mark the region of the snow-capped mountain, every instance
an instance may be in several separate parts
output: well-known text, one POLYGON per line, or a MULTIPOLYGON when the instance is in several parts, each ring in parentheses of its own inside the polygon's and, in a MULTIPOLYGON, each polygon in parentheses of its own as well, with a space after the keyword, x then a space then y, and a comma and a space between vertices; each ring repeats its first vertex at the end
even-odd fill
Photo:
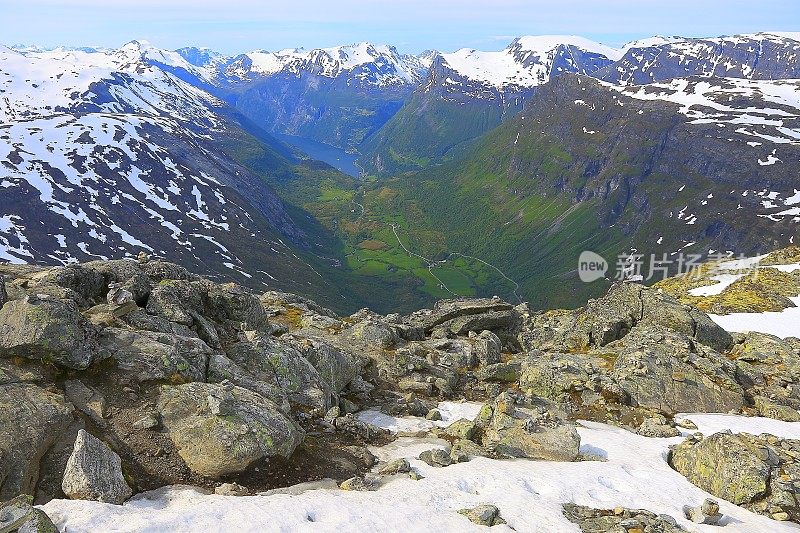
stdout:
POLYGON ((553 76, 568 72, 590 75, 620 58, 622 54, 616 49, 576 36, 528 36, 515 39, 507 48, 497 52, 486 52, 469 49, 462 49, 450 54, 442 54, 441 68, 445 71, 444 83, 450 85, 466 84, 476 82, 501 91, 535 87, 549 81, 553 76))
MULTIPOLYGON (((270 282, 274 278, 303 284, 311 272, 284 241, 302 242, 303 233, 287 214, 280 199, 259 178, 227 156, 217 143, 233 136, 245 135, 220 100, 153 65, 152 61, 191 68, 178 54, 161 52, 135 41, 116 50, 93 52, 61 49, 20 53, 7 48, 0 49, 0 260, 15 262, 65 263, 93 258, 134 256, 143 250, 213 274, 220 273, 253 283, 270 282)), ((283 156, 275 152, 276 172, 283 156)))
POLYGON ((412 169, 428 161, 439 158, 461 143, 488 131, 519 111, 539 86, 562 74, 569 73, 592 75, 621 57, 621 51, 580 37, 570 36, 528 36, 518 38, 501 51, 480 51, 472 49, 462 49, 452 53, 434 55, 427 77, 396 115, 360 147, 362 166, 370 171, 383 174, 412 169))
POLYGON ((424 75, 425 67, 422 61, 415 56, 399 54, 395 47, 384 45, 376 45, 366 42, 351 45, 309 50, 299 49, 285 49, 277 52, 255 51, 240 55, 231 61, 222 72, 225 77, 234 80, 252 80, 280 73, 292 74, 298 76, 304 73, 313 74, 329 78, 346 77, 350 83, 382 87, 389 85, 417 84, 424 75))
POLYGON ((642 84, 689 76, 699 76, 754 79, 759 80, 800 78, 800 33, 769 32, 714 38, 703 38, 659 37, 632 42, 624 47, 625 55, 616 63, 599 74, 602 79, 620 84, 642 84))
POLYGON ((342 148, 353 149, 380 127, 399 109, 427 72, 424 61, 414 56, 401 54, 392 46, 359 43, 354 45, 312 50, 290 49, 274 52, 257 51, 238 56, 220 68, 215 82, 222 96, 247 117, 271 132, 300 136, 342 148))

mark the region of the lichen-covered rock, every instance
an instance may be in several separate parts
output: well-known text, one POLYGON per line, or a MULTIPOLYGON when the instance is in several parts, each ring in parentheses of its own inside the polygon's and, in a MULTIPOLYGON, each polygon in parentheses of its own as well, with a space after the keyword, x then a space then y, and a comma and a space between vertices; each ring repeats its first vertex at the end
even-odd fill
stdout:
POLYGON ((444 429, 444 433, 453 438, 460 439, 470 440, 475 436, 477 429, 475 422, 467 419, 460 419, 455 421, 444 429))
POLYGON ((80 430, 75 441, 73 452, 67 463, 62 484, 62 489, 67 496, 72 499, 94 500, 106 503, 121 504, 132 495, 132 491, 124 479, 120 457, 104 443, 84 430, 80 430))
POLYGON ((395 330, 390 326, 380 321, 371 319, 367 319, 360 322, 347 329, 345 332, 355 342, 377 348, 390 348, 398 343, 400 337, 395 330))
MULTIPOLYGON (((495 298, 484 298, 482 299, 466 299, 444 300, 438 301, 432 310, 423 310, 413 313, 409 318, 409 322, 421 326, 426 332, 430 332, 436 327, 459 318, 481 315, 485 315, 495 312, 511 311, 514 306, 495 298)), ((483 328, 476 330, 490 329, 494 328, 483 328)))
POLYGON ((788 422, 800 422, 800 411, 792 407, 780 404, 770 399, 763 396, 755 396, 753 400, 755 408, 759 416, 771 418, 788 422))
POLYGON ((34 494, 41 474, 40 467, 43 458, 73 422, 72 407, 65 402, 62 395, 54 394, 32 384, 9 384, 0 386, 0 500, 7 500, 21 493, 34 494))
POLYGON ((676 428, 669 425, 663 417, 659 418, 649 418, 645 419, 637 430, 637 434, 648 437, 657 438, 667 438, 681 435, 680 431, 676 428))
POLYGON ((140 382, 155 381, 170 381, 174 382, 205 381, 206 371, 212 350, 208 345, 198 338, 146 331, 138 331, 112 327, 104 329, 100 337, 100 343, 105 352, 112 357, 121 373, 127 374, 132 379, 140 382))
POLYGON ((60 300, 48 297, 29 296, 25 298, 8 302, 0 308, 0 357, 21 357, 51 362, 64 368, 82 370, 87 368, 99 358, 95 329, 81 314, 75 302, 71 300, 60 300))
POLYGON ((207 375, 208 383, 221 383, 226 381, 232 384, 252 391, 274 402, 283 413, 290 413, 291 407, 285 391, 278 383, 277 379, 273 373, 253 373, 247 369, 242 367, 223 354, 210 354, 207 375))
POLYGON ((597 509, 571 503, 566 503, 562 505, 564 516, 579 527, 582 533, 634 532, 671 533, 679 533, 685 531, 674 518, 668 515, 657 515, 649 511, 638 509, 617 508, 613 509, 597 509))
POLYGON ((454 462, 464 462, 468 461, 474 457, 484 457, 488 456, 488 452, 483 447, 472 440, 461 439, 454 442, 451 448, 450 455, 454 462))
POLYGON ((187 326, 191 326, 195 323, 191 312, 203 309, 203 298, 207 293, 211 284, 204 281, 192 281, 173 279, 161 280, 152 290, 147 303, 147 313, 165 318, 170 321, 187 326))
POLYGON ((245 330, 264 331, 268 326, 268 320, 262 304, 258 298, 241 286, 231 283, 218 285, 213 283, 205 294, 204 303, 205 315, 214 321, 223 323, 228 322, 236 323, 238 328, 245 330))
POLYGON ((182 458, 193 472, 212 478, 243 472, 252 464, 261 459, 274 456, 289 457, 302 440, 304 435, 302 429, 292 420, 282 413, 274 403, 249 390, 226 384, 191 383, 177 386, 162 386, 158 406, 163 425, 182 458))
MULTIPOLYGON (((226 351, 228 358, 247 372, 252 379, 275 385, 283 392, 292 404, 318 409, 323 413, 337 403, 336 394, 329 383, 321 376, 319 372, 292 343, 263 334, 255 333, 244 340, 230 346, 226 351)), ((329 374, 342 380, 353 370, 349 368, 342 374, 331 368, 329 374)))
POLYGON ((651 327, 666 328, 685 335, 717 351, 726 351, 732 344, 732 337, 705 314, 690 306, 684 305, 665 293, 633 283, 618 283, 611 287, 607 294, 601 298, 589 301, 586 306, 574 312, 558 316, 564 319, 556 322, 552 314, 533 318, 535 328, 541 320, 552 326, 559 325, 554 337, 556 345, 560 343, 565 349, 585 349, 591 347, 600 347, 623 338, 636 326, 640 324, 651 327))
POLYGON ((360 375, 369 360, 362 355, 345 350, 318 336, 284 336, 280 339, 288 342, 299 351, 303 356, 314 367, 329 386, 331 390, 337 393, 342 391, 354 378, 360 375))
POLYGON ((382 475, 392 475, 400 473, 406 473, 410 472, 411 468, 408 460, 404 458, 400 458, 389 462, 384 465, 379 469, 378 473, 382 475))
POLYGON ((538 398, 528 400, 524 396, 508 391, 501 394, 489 405, 483 406, 488 412, 481 412, 476 420, 476 424, 482 431, 481 441, 483 446, 502 456, 560 461, 574 461, 578 456, 580 445, 580 438, 574 425, 566 421, 551 402, 538 398))
POLYGON ((490 381, 506 383, 511 383, 519 380, 521 372, 521 363, 513 361, 505 363, 497 363, 488 365, 478 369, 475 373, 476 378, 482 381, 490 381))
POLYGON ((681 412, 726 412, 741 408, 744 403, 744 391, 734 378, 736 366, 726 358, 711 350, 701 350, 685 335, 666 330, 651 329, 638 325, 625 339, 606 347, 616 353, 612 376, 630 398, 633 405, 656 410, 669 414, 681 412))
POLYGON ((753 436, 745 433, 735 434, 724 432, 700 439, 691 437, 673 448, 670 455, 671 466, 700 488, 714 495, 758 513, 770 516, 783 513, 791 520, 800 520, 800 505, 796 488, 800 483, 800 440, 783 440, 770 435, 753 436))

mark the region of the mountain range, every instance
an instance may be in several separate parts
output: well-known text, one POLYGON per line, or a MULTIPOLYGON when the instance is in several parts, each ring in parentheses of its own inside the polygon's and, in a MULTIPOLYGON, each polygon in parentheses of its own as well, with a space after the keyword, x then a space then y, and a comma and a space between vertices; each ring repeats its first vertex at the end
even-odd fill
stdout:
POLYGON ((615 49, 575 36, 518 37, 501 51, 460 50, 450 53, 401 54, 392 46, 365 43, 315 50, 254 51, 232 57, 194 46, 170 52, 137 40, 116 49, 0 48, 0 260, 54 264, 148 253, 251 286, 287 289, 312 296, 336 309, 412 309, 441 296, 500 295, 549 307, 571 304, 597 293, 608 281, 580 284, 575 269, 580 251, 591 248, 613 262, 617 254, 633 250, 671 257, 680 252, 754 253, 795 243, 800 219, 800 184, 796 178, 800 161, 800 34, 761 33, 719 38, 654 37, 615 49), (361 176, 348 176, 284 141, 287 137, 338 148, 338 157, 356 157, 361 176))

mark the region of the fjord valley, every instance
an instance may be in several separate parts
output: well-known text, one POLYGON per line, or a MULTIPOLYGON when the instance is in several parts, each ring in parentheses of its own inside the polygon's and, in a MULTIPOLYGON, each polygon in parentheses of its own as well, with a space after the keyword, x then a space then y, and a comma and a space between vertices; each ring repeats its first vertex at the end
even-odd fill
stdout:
POLYGON ((601 292, 608 283, 580 284, 575 269, 580 250, 592 249, 612 261, 621 253, 636 250, 651 254, 728 252, 754 254, 793 244, 797 233, 798 36, 764 33, 704 39, 654 37, 613 48, 574 36, 519 37, 497 53, 466 49, 450 53, 400 54, 395 47, 365 43, 317 50, 256 51, 229 57, 204 48, 161 49, 135 40, 118 49, 2 49, 4 201, 0 233, 5 261, 54 263, 152 253, 213 276, 228 276, 250 286, 298 290, 345 312, 365 306, 388 311, 387 294, 400 309, 409 310, 441 297, 497 295, 546 307, 574 304, 601 292))
POLYGON ((762 32, 712 37, 649 37, 613 47, 573 34, 503 37, 503 46, 406 53, 406 46, 365 42, 337 46, 226 53, 195 46, 168 49, 137 39, 117 47, 0 46, 0 533, 351 531, 472 531, 572 533, 793 532, 800 525, 800 33, 762 32))

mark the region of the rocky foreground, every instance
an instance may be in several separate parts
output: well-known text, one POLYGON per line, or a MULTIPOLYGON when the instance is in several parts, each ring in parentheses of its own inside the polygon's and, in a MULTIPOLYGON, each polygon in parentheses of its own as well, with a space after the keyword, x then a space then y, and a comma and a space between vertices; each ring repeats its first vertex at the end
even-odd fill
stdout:
MULTIPOLYGON (((645 509, 587 507, 564 501, 563 517, 582 531, 681 531, 686 523, 726 524, 720 506, 734 505, 777 522, 800 522, 800 443, 790 432, 778 435, 719 432, 703 436, 683 413, 735 413, 800 423, 800 340, 754 333, 730 335, 703 312, 657 289, 624 282, 580 309, 540 313, 496 299, 447 300, 407 316, 378 315, 366 309, 342 318, 313 302, 291 294, 273 292, 257 295, 235 284, 216 284, 173 264, 143 258, 139 260, 99 261, 62 267, 0 266, 0 497, 0 531, 55 531, 55 527, 37 505, 63 498, 121 504, 136 494, 168 486, 189 485, 222 495, 243 496, 308 482, 339 491, 374 491, 399 478, 421 480, 423 468, 457 469, 462 462, 491 461, 498 472, 514 458, 563 465, 573 462, 588 464, 609 459, 581 441, 606 423, 642 442, 670 442, 669 470, 718 500, 688 502, 681 516, 660 515, 645 509), (380 450, 395 449, 410 435, 418 439, 413 455, 390 456, 380 450), (379 422, 411 419, 426 423, 403 429, 379 422), (440 403, 446 400, 469 400, 468 404, 440 403)), ((497 503, 460 508, 454 521, 521 530, 536 530, 536 521, 510 520, 497 503)))

